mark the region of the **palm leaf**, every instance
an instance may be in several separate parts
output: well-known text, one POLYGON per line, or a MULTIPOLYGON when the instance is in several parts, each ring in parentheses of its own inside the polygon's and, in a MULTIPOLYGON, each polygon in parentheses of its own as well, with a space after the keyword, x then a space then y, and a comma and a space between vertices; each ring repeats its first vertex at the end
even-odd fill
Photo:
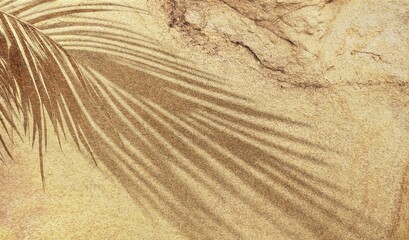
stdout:
MULTIPOLYGON (((7 96, 6 107, 2 108, 3 116, 22 115, 24 132, 32 131, 32 143, 38 138, 42 179, 44 180, 44 173, 42 160, 44 148, 47 140, 46 130, 46 120, 48 116, 54 128, 54 133, 59 137, 61 129, 65 122, 72 137, 78 147, 84 146, 89 150, 86 137, 83 133, 83 129, 87 123, 84 113, 85 104, 82 99, 88 99, 94 102, 98 101, 96 95, 87 79, 83 77, 80 69, 76 62, 71 58, 63 48, 33 27, 20 21, 5 13, 1 13, 1 43, 2 68, 1 85, 3 92, 3 96, 7 96), (28 126, 32 125, 31 130, 28 126)), ((5 118, 9 124, 15 125, 11 117, 5 118)))

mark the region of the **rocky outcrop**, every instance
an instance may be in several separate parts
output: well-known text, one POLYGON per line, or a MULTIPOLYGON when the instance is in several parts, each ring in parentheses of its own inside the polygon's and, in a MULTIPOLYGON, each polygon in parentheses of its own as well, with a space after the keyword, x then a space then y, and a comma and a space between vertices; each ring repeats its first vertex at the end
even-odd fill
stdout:
POLYGON ((250 58, 258 64, 261 71, 279 81, 298 86, 328 87, 352 84, 368 85, 379 84, 407 84, 409 67, 406 60, 409 49, 409 33, 406 27, 408 20, 408 4, 402 1, 386 1, 381 4, 377 1, 329 1, 325 0, 303 1, 266 1, 262 0, 252 1, 217 0, 193 1, 176 0, 163 3, 170 27, 177 28, 184 37, 187 44, 201 46, 210 53, 221 51, 237 51, 244 50, 243 58, 250 58))

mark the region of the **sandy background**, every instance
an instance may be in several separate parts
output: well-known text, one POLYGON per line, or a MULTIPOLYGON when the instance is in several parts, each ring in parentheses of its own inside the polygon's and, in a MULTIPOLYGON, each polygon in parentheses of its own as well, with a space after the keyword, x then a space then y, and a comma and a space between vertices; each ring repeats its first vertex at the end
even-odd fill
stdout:
MULTIPOLYGON (((94 12, 60 17, 34 25, 64 47, 80 63, 93 69, 121 89, 139 101, 138 106, 131 97, 121 101, 110 92, 101 90, 116 127, 123 136, 123 144, 112 148, 113 153, 133 152, 123 157, 100 154, 95 165, 86 153, 78 151, 72 140, 63 141, 63 154, 59 149, 56 137, 50 134, 45 163, 45 193, 42 188, 37 150, 26 143, 15 141, 11 148, 17 162, 8 161, 1 166, 0 236, 5 239, 287 239, 407 239, 409 235, 408 107, 409 7, 406 1, 278 1, 169 1, 156 0, 152 1, 115 1, 125 5, 148 10, 149 14, 129 11, 94 12), (97 29, 121 37, 124 45, 111 47, 112 52, 96 50, 88 45, 94 37, 83 29, 97 29), (84 21, 76 16, 92 17, 84 20, 94 26, 69 24, 84 21), (97 27, 96 18, 108 20, 97 27), (127 26, 127 32, 110 26, 127 26), (137 121, 133 114, 140 116, 145 121, 137 121)), ((76 5, 74 1, 53 1, 50 6, 76 5)), ((30 21, 30 15, 40 11, 33 8, 22 20, 30 21)), ((100 3, 100 1, 77 1, 84 3, 100 3)), ((100 138, 92 138, 97 144, 100 138)))

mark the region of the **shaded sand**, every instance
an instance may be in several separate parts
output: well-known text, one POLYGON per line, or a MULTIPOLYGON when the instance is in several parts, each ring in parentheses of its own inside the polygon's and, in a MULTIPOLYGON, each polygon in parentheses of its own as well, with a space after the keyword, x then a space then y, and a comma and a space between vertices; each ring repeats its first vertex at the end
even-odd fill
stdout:
MULTIPOLYGON (((84 130, 98 166, 94 164, 87 150, 79 151, 70 135, 62 143, 64 155, 60 150, 56 136, 49 132, 47 151, 44 158, 45 193, 42 188, 37 143, 32 151, 29 143, 15 142, 10 148, 17 163, 8 160, 1 168, 0 237, 7 239, 272 239, 408 239, 409 194, 408 189, 408 120, 407 64, 402 60, 409 52, 404 42, 409 35, 401 25, 406 5, 398 1, 388 1, 382 4, 369 0, 367 6, 357 1, 314 1, 307 11, 286 19, 296 30, 270 24, 274 16, 257 12, 262 7, 271 8, 287 16, 284 5, 258 5, 262 0, 243 6, 234 1, 158 1, 116 1, 149 10, 150 14, 128 11, 90 12, 77 15, 63 15, 41 22, 29 14, 19 16, 59 43, 75 59, 101 99, 107 116, 101 117, 85 98, 84 103, 94 121, 84 130), (371 31, 375 14, 385 12, 376 22, 381 28, 379 36, 371 31), (374 49, 395 54, 368 57, 366 52, 374 49), (387 37, 381 34, 389 31, 396 33, 387 37), (299 19, 310 19, 309 23, 301 24, 299 19), (256 16, 263 16, 263 21, 255 21, 256 16)), ((52 6, 64 5, 69 1, 55 1, 52 6)))

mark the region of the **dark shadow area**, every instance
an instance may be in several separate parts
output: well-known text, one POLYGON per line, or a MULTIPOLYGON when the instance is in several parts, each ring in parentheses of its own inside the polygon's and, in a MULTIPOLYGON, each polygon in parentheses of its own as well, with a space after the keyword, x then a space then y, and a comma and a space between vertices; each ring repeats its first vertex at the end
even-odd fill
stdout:
MULTIPOLYGON (((201 93, 175 83, 143 73, 132 68, 129 63, 119 64, 114 62, 104 63, 98 60, 107 58, 84 52, 75 55, 96 72, 89 72, 99 95, 109 108, 115 109, 110 116, 116 128, 122 135, 122 143, 115 143, 121 153, 111 153, 110 146, 100 148, 103 139, 96 141, 99 150, 95 150, 100 160, 111 169, 136 201, 147 211, 154 209, 156 213, 174 223, 189 236, 195 239, 220 237, 234 239, 241 237, 240 226, 236 226, 232 220, 238 212, 226 215, 220 213, 214 205, 214 199, 223 202, 226 207, 230 206, 228 196, 249 207, 255 215, 296 239, 301 237, 294 227, 312 232, 318 239, 344 239, 343 231, 357 238, 364 239, 374 239, 372 228, 379 225, 364 217, 363 214, 344 203, 339 197, 349 194, 331 179, 324 179, 303 168, 297 163, 307 161, 320 168, 332 168, 330 162, 316 157, 311 153, 331 150, 303 138, 273 129, 274 122, 283 122, 289 126, 299 125, 310 131, 311 129, 305 124, 240 104, 240 100, 228 100, 230 95, 219 98, 212 96, 217 92, 210 88, 194 85, 191 79, 172 75, 176 80, 201 89, 201 93), (293 148, 284 147, 280 143, 281 139, 306 146, 311 149, 310 153, 305 153, 293 148), (284 226, 271 209, 280 209, 283 213, 280 218, 287 218, 294 222, 293 226, 284 226), (250 119, 265 119, 271 124, 262 125, 250 119), (210 198, 197 193, 197 190, 211 194, 210 198), (349 224, 352 219, 361 219, 359 223, 349 224), (261 139, 260 134, 268 137, 261 139), (108 69, 116 69, 115 73, 108 69), (135 131, 140 132, 137 137, 135 131)), ((160 73, 170 77, 170 74, 156 69, 160 73)))

